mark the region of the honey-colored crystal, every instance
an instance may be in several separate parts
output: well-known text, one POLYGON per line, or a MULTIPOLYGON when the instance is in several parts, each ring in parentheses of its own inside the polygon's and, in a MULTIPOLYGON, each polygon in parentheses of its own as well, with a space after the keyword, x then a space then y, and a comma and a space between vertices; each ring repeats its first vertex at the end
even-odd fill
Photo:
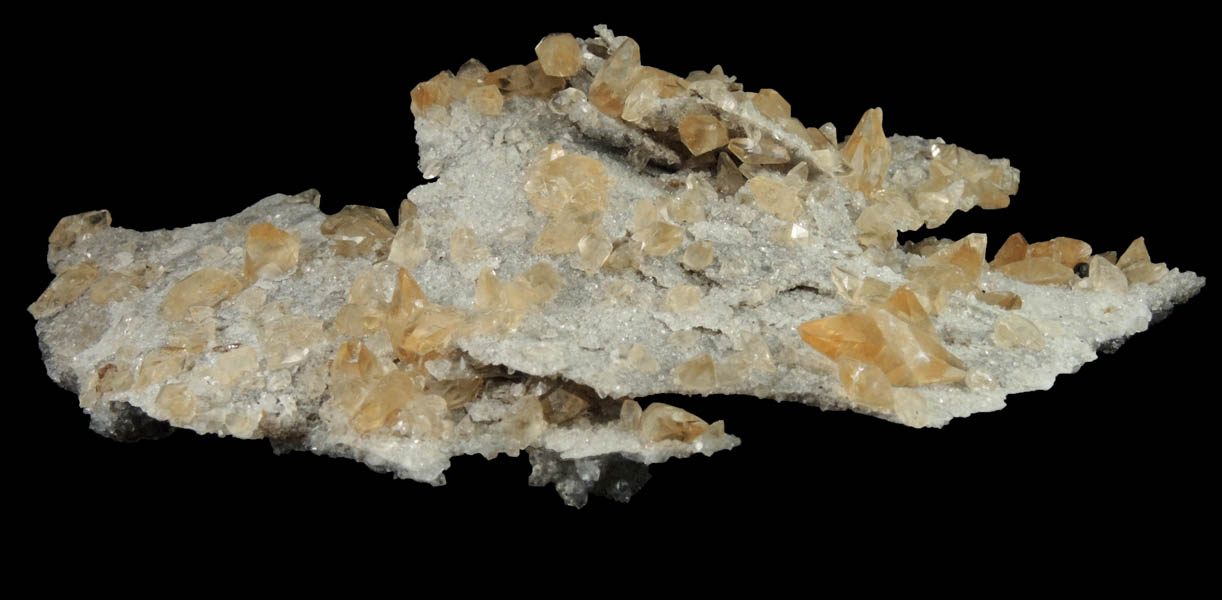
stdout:
POLYGON ((746 184, 746 179, 739 168, 733 161, 728 154, 721 151, 718 155, 718 163, 716 175, 714 178, 714 183, 718 192, 725 195, 734 195, 742 186, 746 184))
POLYGON ((691 224, 700 222, 705 220, 706 216, 704 205, 706 198, 703 192, 698 189, 693 189, 676 196, 672 196, 667 199, 666 206, 667 215, 674 221, 681 224, 691 224))
POLYGON ((641 65, 640 50, 638 44, 630 38, 625 38, 618 48, 607 58, 591 84, 588 96, 589 102, 602 112, 616 118, 621 116, 625 102, 637 72, 641 65))
POLYGON ((532 248, 532 252, 546 255, 567 254, 579 251, 580 240, 592 232, 597 226, 598 214, 577 214, 565 212, 550 219, 540 232, 532 248))
MULTIPOLYGON (((304 315, 286 315, 266 324, 260 329, 259 338, 266 362, 266 367, 269 371, 291 366, 303 362, 310 354, 312 348, 325 340, 322 320, 304 315)), ((380 318, 375 317, 376 321, 380 326, 380 318)))
POLYGON ((252 282, 258 279, 279 279, 284 277, 295 268, 298 261, 299 243, 298 237, 269 223, 263 222, 251 226, 248 230, 245 252, 244 274, 247 280, 252 282))
POLYGON ((35 319, 43 319, 57 314, 83 294, 87 290, 97 277, 99 271, 94 264, 86 262, 61 270, 48 287, 32 305, 27 309, 35 319))
POLYGON ((783 182, 764 176, 757 176, 751 178, 747 183, 752 195, 760 209, 773 215, 782 220, 792 222, 798 220, 803 213, 803 206, 795 191, 783 182))
POLYGON ((912 290, 922 299, 923 304, 932 314, 940 314, 948 304, 952 295, 956 293, 966 293, 974 289, 973 283, 964 270, 955 264, 932 264, 926 266, 909 268, 905 273, 912 290))
POLYGON ((407 221, 401 221, 391 243, 388 255, 388 260, 402 267, 413 268, 429 260, 426 235, 421 224, 413 220, 407 221))
POLYGON ((404 334, 397 337, 392 334, 392 341, 397 355, 403 362, 414 363, 429 358, 448 349, 454 337, 465 324, 466 319, 462 312, 454 307, 430 305, 422 309, 415 317, 412 325, 404 330, 404 334))
POLYGON ((886 410, 893 408, 894 403, 893 389, 884 372, 877 366, 860 361, 846 356, 841 358, 837 361, 840 380, 847 396, 855 403, 877 409, 886 410))
POLYGON ((543 39, 535 46, 535 52, 544 73, 551 76, 560 77, 570 77, 577 74, 581 66, 580 47, 574 36, 567 33, 550 34, 543 39))
POLYGON ((540 62, 536 60, 526 65, 526 72, 529 79, 529 86, 520 93, 527 96, 540 99, 549 99, 556 92, 565 87, 565 79, 546 74, 540 62))
POLYGON ((1089 275, 1084 283, 1088 289, 1102 292, 1121 293, 1126 293, 1129 285, 1128 279, 1124 271, 1101 256, 1093 256, 1089 262, 1089 275))
POLYGON ((452 76, 447 72, 442 72, 427 81, 418 84, 410 91, 410 111, 417 118, 422 118, 431 114, 432 110, 443 109, 451 102, 450 87, 452 76))
POLYGON ((991 292, 976 292, 976 298, 982 302, 999 307, 1006 310, 1016 310, 1022 307, 1022 301, 1020 296, 1014 292, 1004 291, 995 291, 991 292))
POLYGON ((183 350, 162 348, 150 351, 143 356, 137 373, 135 386, 141 388, 167 382, 183 371, 186 354, 183 350))
POLYGON ((1021 233, 1015 233, 1008 237, 996 254, 991 264, 993 269, 998 269, 1006 265, 1025 259, 1028 253, 1029 245, 1021 233))
POLYGON ((243 289, 244 285, 240 279, 222 270, 212 267, 205 267, 188 276, 171 287, 162 304, 160 314, 165 320, 176 321, 185 319, 191 307, 200 306, 215 307, 236 294, 243 289))
POLYGON ((531 76, 525 65, 511 65, 490 72, 478 79, 477 83, 494 85, 507 94, 519 93, 528 90, 531 86, 531 76))
POLYGON ((776 165, 788 163, 791 159, 789 152, 785 147, 773 140, 761 136, 757 133, 751 137, 732 138, 727 145, 730 152, 746 165, 776 165))
POLYGON ((692 285, 679 285, 669 290, 666 295, 663 303, 667 311, 678 313, 693 310, 700 306, 701 292, 699 287, 692 285))
POLYGON ((357 205, 347 205, 335 214, 327 217, 320 226, 321 233, 332 241, 337 254, 347 257, 354 257, 371 254, 383 258, 388 251, 390 243, 394 235, 394 227, 389 216, 384 209, 357 205))
POLYGON ((195 395, 189 390, 185 384, 167 384, 161 388, 154 402, 159 411, 163 413, 173 426, 184 427, 189 426, 196 414, 198 401, 195 395))
POLYGON ((966 210, 977 205, 985 209, 995 209, 1007 207, 1010 202, 1009 196, 1017 192, 1018 180, 1005 159, 992 160, 952 144, 936 142, 931 145, 930 177, 918 188, 918 204, 928 201, 930 196, 942 198, 941 202, 949 205, 942 214, 928 216, 927 226, 934 227, 941 225, 952 210, 966 210))
POLYGON ((850 188, 863 192, 867 195, 883 186, 891 160, 891 148, 882 127, 883 115, 881 108, 872 108, 864 114, 842 148, 841 153, 852 172, 843 179, 850 188))
POLYGON ((774 89, 765 88, 760 90, 756 95, 751 98, 751 101, 762 114, 771 119, 779 121, 790 117, 791 113, 791 105, 774 89))
POLYGON ((259 365, 258 357, 254 349, 248 346, 244 346, 216 355, 215 362, 209 372, 211 379, 221 386, 226 387, 234 385, 250 374, 257 370, 259 365))
POLYGON ((1147 283, 1155 283, 1163 278, 1169 271, 1164 263, 1152 263, 1143 237, 1139 237, 1130 245, 1117 261, 1117 265, 1125 274, 1130 284, 1147 283))
POLYGON ((495 116, 501 113, 503 106, 503 97, 499 89, 493 85, 483 85, 472 88, 466 95, 466 101, 473 110, 478 113, 487 116, 495 116))
POLYGON ((577 244, 578 258, 576 267, 590 275, 597 273, 607 261, 611 254, 613 247, 612 243, 601 227, 595 227, 579 239, 577 244))
POLYGON ((620 115, 622 119, 649 129, 660 130, 669 129, 669 121, 656 119, 655 115, 659 110, 661 105, 660 100, 675 97, 686 93, 687 83, 682 79, 668 72, 655 68, 643 66, 637 70, 631 83, 620 115))
POLYGON ((567 154, 555 143, 545 149, 536 165, 528 173, 524 189, 532 207, 542 215, 553 217, 566 213, 582 215, 605 210, 609 188, 612 181, 606 174, 604 165, 596 159, 579 154, 567 154))
POLYGON ((640 266, 643 255, 643 242, 639 239, 631 239, 613 244, 613 250, 605 265, 608 269, 615 270, 635 269, 640 266))
POLYGON ((356 412, 369 389, 384 375, 384 369, 376 357, 366 346, 359 342, 344 342, 339 346, 331 363, 329 388, 331 401, 345 412, 349 417, 356 412))
POLYGON ((699 392, 713 389, 717 384, 714 361, 709 353, 703 353, 675 367, 673 372, 676 383, 686 390, 699 392))
POLYGON ((690 442, 706 431, 709 426, 706 422, 692 414, 679 408, 659 402, 654 402, 644 409, 640 417, 640 439, 646 443, 673 440, 685 442, 690 442))
POLYGON ((107 273, 99 277, 89 290, 89 299, 99 305, 127 300, 137 296, 139 283, 137 278, 130 273, 123 271, 107 273))
POLYGON ((621 406, 619 422, 621 426, 630 431, 639 431, 643 411, 639 403, 633 400, 629 399, 622 402, 621 406))
POLYGON ((1076 280, 1077 276, 1071 268, 1064 265, 1059 261, 1048 257, 1028 258, 1007 264, 996 269, 1010 278, 1029 283, 1041 285, 1060 285, 1076 280))
POLYGON ((86 237, 108 229, 112 221, 110 213, 105 210, 97 210, 68 216, 61 218, 49 237, 49 245, 52 252, 58 252, 68 249, 78 241, 86 237))
POLYGON ((1004 348, 1019 348, 1036 349, 1043 348, 1046 344, 1044 335, 1034 323, 1016 314, 1011 313, 1003 316, 996 324, 991 338, 997 346, 1004 348))
POLYGON ((658 221, 649 226, 639 234, 634 234, 634 238, 639 239, 642 243, 642 250, 644 254, 651 256, 666 256, 678 248, 684 240, 684 228, 662 221, 658 221))
POLYGON ((714 249, 712 241, 702 241, 690 244, 686 249, 681 260, 683 266, 689 270, 700 271, 708 267, 712 264, 714 256, 714 249))
POLYGON ((450 259, 457 264, 466 264, 482 260, 488 256, 488 249, 479 243, 477 234, 469 227, 457 227, 451 232, 450 241, 450 259))
POLYGON ((930 332, 918 313, 911 321, 879 306, 862 309, 805 323, 799 327, 799 333, 807 343, 833 360, 848 357, 882 368, 892 386, 909 386, 958 381, 965 375, 964 364, 945 349, 935 333, 930 332))
POLYGON ((1038 257, 1050 258, 1072 269, 1077 265, 1089 261, 1092 251, 1090 245, 1080 240, 1066 237, 1057 237, 1052 240, 1030 244, 1027 253, 1027 258, 1038 257))
POLYGON ((717 118, 706 113, 693 113, 683 117, 678 124, 678 128, 681 141, 693 155, 699 155, 727 145, 729 141, 728 133, 724 124, 717 118))
POLYGON ((585 413, 588 407, 588 402, 580 396, 562 388, 558 388, 551 393, 541 398, 541 402, 545 419, 550 423, 559 424, 567 422, 585 413))
POLYGON ((854 223, 858 231, 857 242, 863 246, 888 250, 896 246, 898 238, 897 226, 892 214, 887 205, 879 203, 865 207, 854 223))
POLYGON ((930 264, 945 264, 957 266, 962 270, 969 281, 975 282, 986 269, 985 256, 987 238, 985 234, 976 233, 967 236, 942 248, 927 258, 930 264))
POLYGON ((630 368, 642 374, 650 375, 658 373, 660 369, 659 364, 647 348, 639 344, 635 344, 629 350, 626 357, 630 368))

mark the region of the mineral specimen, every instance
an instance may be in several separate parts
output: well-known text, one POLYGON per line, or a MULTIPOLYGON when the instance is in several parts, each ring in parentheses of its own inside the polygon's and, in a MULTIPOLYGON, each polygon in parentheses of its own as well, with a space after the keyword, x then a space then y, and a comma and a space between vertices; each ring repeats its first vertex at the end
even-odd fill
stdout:
POLYGON ((202 433, 271 439, 283 446, 348 457, 407 478, 440 484, 452 456, 530 453, 533 484, 554 483, 566 502, 580 506, 593 491, 624 499, 640 484, 618 465, 717 452, 739 444, 725 424, 650 398, 658 393, 740 394, 856 411, 914 427, 939 427, 956 417, 1000 409, 1007 394, 1049 387, 1055 377, 1095 358, 1098 347, 1144 330, 1154 315, 1200 291, 1204 278, 1153 262, 1142 238, 1106 253, 1068 236, 1032 242, 1014 233, 989 261, 985 234, 900 244, 899 232, 941 226, 957 211, 1004 208, 1019 188, 1016 168, 938 139, 887 135, 881 109, 869 108, 842 141, 831 124, 807 128, 776 89, 748 90, 718 67, 681 77, 647 65, 648 49, 601 26, 590 40, 557 33, 537 42, 534 62, 490 70, 475 59, 417 85, 410 95, 423 173, 435 182, 413 189, 397 210, 351 205, 325 215, 317 192, 270 196, 234 216, 182 229, 142 233, 115 227, 104 209, 63 218, 50 234, 48 260, 56 279, 30 306, 51 378, 76 392, 96 431, 114 437, 138 437, 153 420, 202 433))

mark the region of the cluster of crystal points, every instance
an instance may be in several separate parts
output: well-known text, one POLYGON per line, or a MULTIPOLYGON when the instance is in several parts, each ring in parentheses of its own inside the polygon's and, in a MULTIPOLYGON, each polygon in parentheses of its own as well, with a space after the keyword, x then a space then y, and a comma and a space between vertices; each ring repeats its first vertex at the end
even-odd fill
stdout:
POLYGON ((271 439, 282 445, 355 458, 405 477, 439 484, 454 454, 532 454, 532 484, 554 483, 567 502, 580 506, 591 491, 625 499, 641 482, 615 479, 617 461, 652 462, 732 448, 739 440, 684 409, 644 398, 659 393, 736 393, 845 408, 912 426, 940 426, 954 417, 999 408, 1006 394, 1049 386, 1053 377, 1094 358, 1095 347, 1144 329, 1152 313, 1195 294, 1204 279, 1152 262, 1140 237, 1121 256, 1068 237, 1031 244, 1015 233, 989 261, 984 234, 897 246, 897 232, 942 225, 956 211, 1004 208, 1018 188, 1018 172, 1007 164, 937 140, 884 135, 882 110, 870 108, 843 142, 832 124, 806 128, 774 88, 750 92, 718 67, 681 76, 642 64, 639 45, 600 26, 593 40, 550 34, 536 45, 537 61, 490 70, 476 59, 417 85, 411 93, 424 174, 439 181, 413 190, 393 221, 384 209, 353 205, 324 216, 317 192, 272 197, 229 219, 172 232, 139 233, 112 227, 106 210, 65 217, 50 236, 49 262, 57 277, 31 307, 52 377, 76 391, 96 430, 116 437, 147 417, 204 433, 271 439))

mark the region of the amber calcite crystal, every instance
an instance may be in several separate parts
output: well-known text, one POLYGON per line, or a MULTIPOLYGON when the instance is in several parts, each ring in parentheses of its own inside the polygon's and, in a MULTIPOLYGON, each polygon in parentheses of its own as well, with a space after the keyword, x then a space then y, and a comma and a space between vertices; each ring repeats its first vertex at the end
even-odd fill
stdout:
POLYGON ((964 363, 946 350, 933 327, 930 318, 911 291, 901 287, 883 304, 801 324, 798 329, 803 339, 814 348, 833 360, 847 357, 881 368, 891 385, 908 386, 959 381, 966 375, 964 363))

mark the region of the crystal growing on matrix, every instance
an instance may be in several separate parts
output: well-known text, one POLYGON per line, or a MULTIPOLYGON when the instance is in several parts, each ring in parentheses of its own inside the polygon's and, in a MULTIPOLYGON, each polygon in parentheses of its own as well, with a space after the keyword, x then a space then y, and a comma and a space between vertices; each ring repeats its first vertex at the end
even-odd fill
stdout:
MULTIPOLYGON (((351 458, 400 477, 440 485, 455 455, 530 455, 533 484, 553 483, 565 502, 580 507, 592 492, 637 489, 615 465, 720 453, 737 447, 736 422, 707 419, 705 395, 755 396, 847 410, 901 426, 935 428, 973 413, 1000 409, 1008 395, 1028 391, 1097 357, 1096 349, 1144 330, 1153 316, 1197 294, 1205 279, 1154 261, 1143 237, 1119 249, 1072 237, 1076 224, 1063 222, 1065 236, 1029 240, 1019 232, 994 232, 1001 245, 989 258, 985 233, 903 242, 899 233, 940 227, 964 210, 999 210, 1018 200, 1019 172, 1007 159, 986 157, 947 141, 894 134, 881 108, 864 106, 856 123, 803 123, 819 106, 791 106, 785 80, 749 86, 716 65, 684 75, 671 72, 636 41, 599 25, 590 39, 559 32, 537 38, 526 65, 478 56, 415 85, 408 100, 427 183, 411 190, 392 213, 377 206, 325 206, 318 191, 268 197, 237 215, 171 232, 137 232, 122 228, 126 216, 98 209, 46 224, 52 281, 29 305, 51 377, 76 393, 95 430, 117 436, 133 429, 133 413, 203 434, 274 440, 277 446, 351 458), (657 394, 688 395, 681 407, 657 401, 657 394)), ((532 39, 517 40, 528 59, 532 39)))

